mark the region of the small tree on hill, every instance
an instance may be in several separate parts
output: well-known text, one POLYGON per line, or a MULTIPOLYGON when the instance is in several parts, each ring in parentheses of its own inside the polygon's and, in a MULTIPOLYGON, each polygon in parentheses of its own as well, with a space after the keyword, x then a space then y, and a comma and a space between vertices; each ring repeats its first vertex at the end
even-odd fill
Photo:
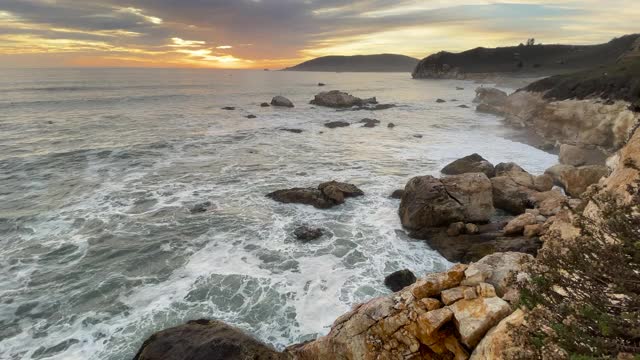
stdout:
POLYGON ((535 39, 533 38, 531 38, 527 40, 526 45, 529 46, 534 46, 535 44, 535 39))

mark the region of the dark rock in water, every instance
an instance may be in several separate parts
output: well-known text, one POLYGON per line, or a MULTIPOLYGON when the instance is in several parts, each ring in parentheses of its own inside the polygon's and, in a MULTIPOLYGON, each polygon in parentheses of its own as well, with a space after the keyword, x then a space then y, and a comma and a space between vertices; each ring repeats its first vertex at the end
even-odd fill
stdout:
POLYGON ((366 109, 373 110, 383 110, 395 107, 397 105, 393 104, 377 104, 372 108, 368 108, 366 109))
POLYGON ((387 126, 389 128, 394 128, 396 125, 394 123, 390 122, 387 126))
POLYGON ((297 188, 278 190, 268 194, 266 196, 276 201, 284 203, 297 203, 311 205, 317 208, 324 209, 329 208, 344 203, 345 198, 361 196, 365 194, 353 184, 331 181, 320 184, 317 189, 313 188, 297 188))
POLYGON ((303 130, 301 129, 287 128, 283 128, 279 130, 284 131, 285 131, 293 133, 298 133, 298 134, 303 132, 303 130))
POLYGON ((325 86, 325 83, 320 82, 319 81, 318 86, 325 86))
POLYGON ((363 99, 356 97, 344 92, 337 90, 334 90, 326 92, 322 92, 316 95, 315 95, 314 99, 310 101, 311 104, 328 107, 337 108, 348 108, 356 106, 358 107, 362 107, 366 105, 377 104, 376 98, 363 99))
POLYGON ((275 96, 271 101, 271 105, 273 106, 286 107, 290 107, 290 108, 294 107, 294 105, 288 98, 281 96, 275 96))
POLYGON ((448 101, 452 102, 456 102, 459 100, 457 99, 453 98, 455 99, 451 99, 448 101))
POLYGON ((54 122, 50 120, 46 122, 48 123, 46 124, 53 124, 54 122))
POLYGON ((396 189, 398 190, 394 190, 390 197, 394 199, 401 199, 404 193, 404 190, 402 189, 396 189))
POLYGON ((464 104, 457 106, 460 108, 468 108, 470 107, 464 104))
POLYGON ((331 128, 346 127, 350 126, 350 123, 342 121, 332 121, 334 122, 325 123, 324 126, 328 128, 331 128))
POLYGON ((256 117, 256 116, 252 114, 248 115, 247 114, 246 118, 251 119, 257 118, 256 117))
POLYGON ((262 107, 270 107, 270 104, 266 102, 264 102, 259 105, 262 107))
POLYGON ((221 108, 224 110, 234 110, 237 108, 228 106, 226 107, 221 108))
POLYGON ((414 134, 413 137, 417 138, 421 138, 424 136, 420 134, 414 134))
POLYGON ((212 204, 210 201, 206 201, 206 202, 199 203, 190 208, 190 213, 194 214, 208 211, 212 204))
POLYGON ((296 203, 315 206, 315 208, 324 209, 329 208, 335 205, 330 199, 324 196, 323 192, 315 188, 293 188, 291 189, 286 189, 280 190, 267 194, 266 196, 276 201, 283 203, 296 203))
POLYGON ((322 229, 310 227, 306 225, 297 227, 294 231, 294 234, 298 240, 307 241, 314 240, 321 237, 323 233, 322 229))
POLYGON ((464 90, 464 88, 462 87, 456 87, 456 90, 464 90))
POLYGON ((456 175, 466 173, 482 172, 490 178, 495 175, 495 170, 494 165, 475 152, 474 154, 456 160, 445 166, 441 171, 443 174, 450 175, 456 175))
POLYGON ((442 99, 439 98, 435 101, 438 103, 445 103, 446 101, 442 99))
POLYGON ((178 326, 157 332, 144 341, 133 360, 243 360, 247 359, 258 360, 281 360, 290 359, 290 356, 279 352, 255 339, 236 328, 217 320, 194 320, 178 326))
POLYGON ((373 128, 373 127, 377 126, 380 122, 380 121, 376 119, 365 118, 359 121, 359 123, 364 123, 363 127, 373 128))
POLYGON ((385 277, 384 283, 386 287, 395 292, 399 291, 408 286, 416 282, 416 277, 409 269, 403 269, 395 272, 385 277))

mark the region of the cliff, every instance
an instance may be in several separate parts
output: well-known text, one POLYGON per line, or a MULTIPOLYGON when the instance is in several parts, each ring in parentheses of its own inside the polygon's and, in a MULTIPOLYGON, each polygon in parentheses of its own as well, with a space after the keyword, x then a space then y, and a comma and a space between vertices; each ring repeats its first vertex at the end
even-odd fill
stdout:
POLYGON ((487 74, 503 73, 515 75, 545 76, 594 67, 601 65, 609 65, 628 52, 640 36, 633 34, 614 39, 607 43, 596 45, 523 45, 510 47, 490 48, 481 47, 459 53, 441 52, 427 57, 419 62, 412 73, 413 78, 457 78, 462 79, 487 74))
POLYGON ((307 71, 330 72, 411 72, 418 62, 418 59, 402 55, 392 54, 379 54, 375 55, 339 56, 326 56, 307 61, 292 67, 284 69, 286 71, 307 71))

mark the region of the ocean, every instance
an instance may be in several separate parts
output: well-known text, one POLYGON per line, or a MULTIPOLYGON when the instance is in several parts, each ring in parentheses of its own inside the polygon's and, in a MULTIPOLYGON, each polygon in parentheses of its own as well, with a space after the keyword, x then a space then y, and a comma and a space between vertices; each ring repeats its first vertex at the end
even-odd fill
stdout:
POLYGON ((555 156, 511 139, 512 132, 495 116, 475 112, 471 103, 477 83, 459 80, 412 80, 408 73, 327 73, 232 70, 145 69, 62 69, 0 70, 0 359, 131 359, 145 338, 154 332, 192 319, 207 318, 224 320, 279 348, 326 333, 333 320, 355 304, 389 292, 382 283, 385 275, 406 267, 420 276, 452 265, 423 242, 406 237, 397 214, 399 201, 388 197, 415 175, 436 175, 447 162, 475 152, 494 163, 513 160, 535 175, 557 162, 555 156), (326 211, 308 206, 276 203, 264 195, 281 188, 312 186, 333 179, 357 184, 366 194, 326 211), (362 97, 376 96, 381 103, 395 103, 397 107, 380 111, 337 111, 308 104, 316 93, 335 88, 362 97), (306 244, 295 239, 292 230, 302 223, 327 229, 324 237, 306 244), (340 120, 355 123, 364 117, 381 120, 379 127, 365 128, 359 124, 328 130, 323 123, 340 120), (295 108, 259 107, 276 95, 288 96, 295 108), (192 214, 188 209, 208 200, 209 211, 192 214), (303 129, 302 133, 285 132, 282 128, 303 129))

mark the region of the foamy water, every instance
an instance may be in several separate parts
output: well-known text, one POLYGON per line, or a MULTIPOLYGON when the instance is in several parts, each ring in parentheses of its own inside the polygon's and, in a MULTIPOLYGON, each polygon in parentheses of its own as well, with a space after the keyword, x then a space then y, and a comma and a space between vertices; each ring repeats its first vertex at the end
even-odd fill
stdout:
POLYGON ((415 81, 406 74, 373 74, 184 70, 68 70, 2 71, 0 78, 0 314, 0 359, 131 359, 142 341, 154 331, 198 318, 216 318, 232 323, 279 347, 325 334, 333 320, 354 304, 388 292, 382 283, 385 274, 407 267, 419 275, 444 269, 451 265, 423 242, 405 236, 397 215, 398 201, 387 197, 414 175, 437 174, 443 164, 476 151, 492 162, 515 161, 535 174, 555 163, 555 157, 504 137, 508 132, 497 118, 456 106, 471 103, 476 85, 465 81, 415 81), (310 186, 333 179, 355 183, 367 194, 327 211, 300 205, 275 203, 263 195, 279 188, 310 186), (316 92, 338 88, 362 97, 376 96, 399 107, 382 111, 336 111, 307 104, 316 92), (308 244, 294 240, 293 229, 303 223, 324 227, 330 233, 308 244), (328 130, 323 123, 338 120, 355 122, 365 117, 380 119, 383 124, 372 129, 355 126, 328 130), (258 107, 280 93, 297 104, 293 109, 258 107), (209 212, 191 215, 188 208, 205 200, 213 203, 209 212), (282 131, 283 127, 304 129, 300 135, 282 131), (236 106, 234 112, 220 109, 225 106, 236 106), (440 105, 435 101, 438 97, 449 101, 440 105))

